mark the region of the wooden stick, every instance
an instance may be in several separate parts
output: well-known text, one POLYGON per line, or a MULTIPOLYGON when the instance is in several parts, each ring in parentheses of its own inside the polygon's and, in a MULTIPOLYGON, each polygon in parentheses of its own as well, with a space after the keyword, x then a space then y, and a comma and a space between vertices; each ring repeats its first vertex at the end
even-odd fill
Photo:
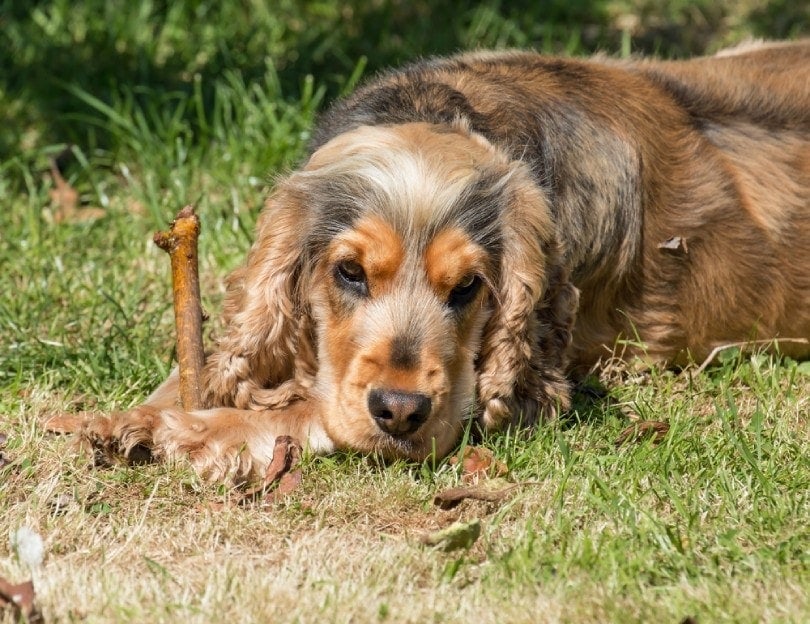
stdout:
POLYGON ((204 360, 204 354, 202 338, 202 327, 203 315, 200 300, 197 245, 200 228, 200 221, 192 206, 186 206, 176 216, 169 230, 156 232, 154 236, 154 243, 170 255, 177 340, 177 354, 179 366, 179 392, 182 406, 186 410, 202 408, 202 394, 201 377, 204 360))

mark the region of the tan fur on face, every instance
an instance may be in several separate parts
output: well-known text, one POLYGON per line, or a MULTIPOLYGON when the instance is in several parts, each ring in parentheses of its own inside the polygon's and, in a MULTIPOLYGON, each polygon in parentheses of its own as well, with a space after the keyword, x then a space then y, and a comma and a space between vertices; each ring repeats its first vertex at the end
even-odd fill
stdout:
POLYGON ((378 452, 391 457, 402 456, 421 458, 433 452, 446 453, 459 435, 463 417, 474 397, 473 361, 488 312, 481 300, 486 296, 483 290, 461 315, 448 313, 446 302, 451 289, 467 276, 486 271, 485 252, 458 228, 443 230, 430 242, 421 256, 403 254, 404 244, 386 223, 373 216, 360 220, 351 230, 336 238, 319 272, 312 304, 321 329, 320 348, 321 359, 316 393, 323 398, 322 425, 338 446, 378 452), (373 388, 423 394, 431 398, 433 409, 426 423, 407 439, 396 440, 381 432, 368 413, 368 394, 373 388), (330 277, 330 266, 348 258, 360 264, 367 275, 369 295, 347 305, 345 295, 330 277), (395 349, 408 349, 407 364, 397 363, 395 349), (394 347, 394 342, 404 338, 405 346, 394 347))
POLYGON ((482 275, 486 273, 486 252, 478 246, 472 244, 468 236, 459 228, 454 228, 443 231, 432 240, 423 256, 428 279, 434 290, 440 298, 446 299, 452 289, 462 282, 464 278, 474 274, 482 275))
POLYGON ((327 257, 328 264, 334 265, 340 261, 352 260, 358 263, 363 269, 368 280, 369 288, 373 296, 390 290, 393 282, 403 263, 405 252, 403 242, 393 229, 379 216, 371 216, 361 221, 350 231, 340 236, 335 242, 327 257))

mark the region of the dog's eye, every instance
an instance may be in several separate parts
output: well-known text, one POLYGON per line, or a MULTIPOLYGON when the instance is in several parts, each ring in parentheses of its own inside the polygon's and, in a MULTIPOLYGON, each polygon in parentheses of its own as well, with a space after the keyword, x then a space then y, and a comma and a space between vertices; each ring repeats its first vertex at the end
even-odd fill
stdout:
POLYGON ((481 285, 481 278, 476 275, 471 275, 466 277, 453 288, 450 293, 448 299, 448 305, 453 308, 459 309, 471 301, 477 293, 481 285))
POLYGON ((335 267, 335 275, 337 280, 343 287, 362 295, 368 294, 368 290, 365 273, 362 267, 358 262, 351 260, 345 260, 338 263, 335 267))

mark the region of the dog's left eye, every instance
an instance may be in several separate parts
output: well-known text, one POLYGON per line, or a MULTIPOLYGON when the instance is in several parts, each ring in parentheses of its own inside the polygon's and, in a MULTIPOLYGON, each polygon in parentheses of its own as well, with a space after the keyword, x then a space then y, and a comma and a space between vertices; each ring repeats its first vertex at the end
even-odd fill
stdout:
POLYGON ((453 308, 459 309, 471 301, 477 293, 481 285, 481 278, 476 275, 470 275, 465 278, 452 289, 448 297, 448 305, 453 308))
POLYGON ((358 262, 351 260, 346 260, 338 263, 335 267, 335 275, 338 282, 345 288, 361 295, 368 295, 368 287, 366 281, 366 276, 362 267, 358 262))

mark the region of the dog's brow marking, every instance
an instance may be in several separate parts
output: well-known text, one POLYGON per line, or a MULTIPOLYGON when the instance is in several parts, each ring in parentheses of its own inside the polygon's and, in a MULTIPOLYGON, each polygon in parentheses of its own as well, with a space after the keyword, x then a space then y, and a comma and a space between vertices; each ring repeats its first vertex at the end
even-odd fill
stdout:
POLYGON ((340 237, 331 255, 335 258, 346 258, 351 257, 362 266, 369 281, 369 288, 373 296, 381 291, 388 290, 404 261, 405 252, 401 238, 381 217, 370 215, 359 220, 352 229, 340 237))
POLYGON ((451 290, 464 278, 476 273, 483 273, 485 268, 486 252, 480 247, 471 241, 468 235, 460 228, 450 228, 439 233, 428 246, 424 255, 425 268, 429 282, 438 296, 442 299, 446 298, 451 290))

